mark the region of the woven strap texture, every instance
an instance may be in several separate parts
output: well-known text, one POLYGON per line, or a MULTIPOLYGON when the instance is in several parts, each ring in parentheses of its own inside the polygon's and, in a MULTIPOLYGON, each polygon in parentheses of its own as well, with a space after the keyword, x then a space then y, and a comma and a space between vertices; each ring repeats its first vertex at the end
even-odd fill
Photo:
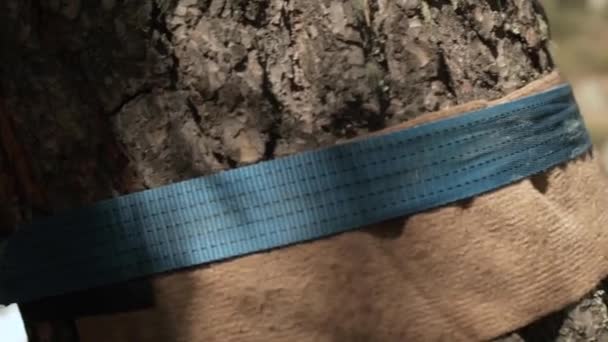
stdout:
POLYGON ((0 303, 31 300, 114 283, 239 256, 324 237, 382 221, 423 211, 484 193, 525 178, 576 157, 589 149, 590 141, 568 85, 562 85, 544 92, 500 105, 400 131, 266 162, 116 198, 34 222, 22 228, 6 243, 0 259, 0 303))

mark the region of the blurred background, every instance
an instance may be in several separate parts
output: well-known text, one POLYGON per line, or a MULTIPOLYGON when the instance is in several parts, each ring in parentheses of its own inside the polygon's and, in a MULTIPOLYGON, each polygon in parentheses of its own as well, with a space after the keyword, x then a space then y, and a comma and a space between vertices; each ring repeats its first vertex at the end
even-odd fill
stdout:
POLYGON ((551 49, 556 63, 561 71, 573 85, 576 96, 596 146, 600 148, 606 169, 608 171, 608 0, 540 0, 546 10, 550 23, 552 38, 551 49))

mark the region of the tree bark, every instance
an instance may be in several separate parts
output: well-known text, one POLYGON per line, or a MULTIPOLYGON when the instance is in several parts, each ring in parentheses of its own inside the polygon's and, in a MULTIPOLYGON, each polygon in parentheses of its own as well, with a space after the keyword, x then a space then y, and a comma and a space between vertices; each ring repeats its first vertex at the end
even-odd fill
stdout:
POLYGON ((553 65, 548 48, 548 23, 537 1, 515 0, 308 0, 98 0, 6 0, 0 3, 0 93, 4 109, 0 119, 0 218, 3 227, 98 200, 332 144, 411 119, 418 115, 477 99, 495 99, 552 71, 553 65))

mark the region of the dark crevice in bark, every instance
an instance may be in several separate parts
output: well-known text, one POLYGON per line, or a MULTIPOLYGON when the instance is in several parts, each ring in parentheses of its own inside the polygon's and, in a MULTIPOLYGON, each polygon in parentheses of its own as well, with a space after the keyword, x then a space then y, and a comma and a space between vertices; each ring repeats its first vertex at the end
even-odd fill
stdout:
POLYGON ((360 48, 364 50, 364 53, 366 48, 364 43, 359 41, 351 40, 343 38, 343 37, 338 36, 334 38, 336 39, 336 40, 348 46, 350 46, 360 48))
POLYGON ((202 13, 206 12, 211 4, 212 0, 198 0, 198 4, 197 5, 201 12, 202 13))
POLYGON ((268 73, 268 67, 266 57, 262 57, 258 57, 258 61, 262 69, 262 95, 267 100, 271 107, 273 117, 270 126, 267 130, 267 139, 264 150, 263 157, 264 160, 272 159, 274 157, 279 138, 281 138, 280 133, 280 129, 282 122, 282 116, 283 106, 280 101, 274 93, 268 73))
POLYGON ((525 48, 526 54, 530 60, 531 63, 534 68, 539 71, 542 71, 543 68, 539 51, 536 49, 525 48))
POLYGON ((499 79, 499 74, 493 70, 489 70, 484 73, 488 78, 489 82, 485 81, 485 80, 481 82, 479 84, 487 89, 492 89, 499 83, 500 77, 499 79))
POLYGON ((450 0, 425 0, 429 6, 440 9, 444 6, 450 6, 452 5, 450 0))
POLYGON ((237 167, 238 166, 238 162, 228 156, 229 155, 218 153, 220 152, 214 152, 213 155, 216 160, 221 164, 226 165, 230 168, 232 169, 237 167))
POLYGON ((233 69, 237 72, 242 72, 246 70, 248 61, 248 56, 249 55, 245 54, 242 59, 235 64, 233 69))
POLYGON ((199 127, 200 129, 200 123, 201 125, 202 118, 198 109, 195 104, 194 104, 190 98, 189 97, 186 101, 186 104, 190 111, 194 120, 199 127))
MULTIPOLYGON (((377 1, 372 0, 367 2, 368 8, 364 10, 369 12, 369 23, 367 23, 364 15, 360 16, 355 29, 359 31, 363 42, 358 42, 341 39, 339 40, 345 44, 358 47, 362 49, 366 63, 376 63, 381 69, 382 74, 377 84, 371 84, 379 105, 379 113, 370 116, 378 116, 385 117, 388 108, 390 104, 390 84, 388 76, 389 70, 388 62, 386 56, 386 51, 385 44, 386 38, 381 32, 377 32, 374 28, 379 5, 377 1)), ((349 107, 357 103, 357 100, 350 102, 349 107)))
POLYGON ((477 29, 475 29, 474 25, 471 25, 471 30, 475 33, 477 38, 486 46, 491 53, 493 58, 496 59, 498 56, 498 49, 496 41, 493 41, 490 39, 485 38, 477 29))
MULTIPOLYGON (((382 68, 385 75, 390 74, 388 62, 386 55, 386 36, 381 32, 376 32, 372 29, 370 34, 371 44, 375 48, 370 52, 375 53, 376 60, 382 68)), ((384 117, 390 104, 390 98, 389 98, 391 91, 390 86, 390 80, 388 77, 384 77, 379 85, 375 89, 378 99, 380 107, 380 115, 384 117)), ((377 18, 377 14, 379 10, 379 6, 378 1, 371 1, 369 5, 370 7, 370 18, 372 26, 375 25, 377 18)))
POLYGON ((492 11, 503 11, 504 7, 504 0, 486 0, 486 2, 489 6, 492 11))
MULTIPOLYGON (((545 71, 541 62, 540 57, 540 51, 546 51, 546 45, 541 48, 529 46, 528 42, 526 40, 522 35, 515 33, 510 30, 507 30, 504 26, 500 26, 495 28, 495 32, 497 39, 507 39, 511 41, 516 41, 520 43, 523 51, 529 60, 531 65, 534 69, 540 73, 545 71)), ((549 59, 549 69, 553 69, 553 61, 549 59)))
POLYGON ((425 16, 423 12, 423 7, 422 5, 418 5, 412 8, 411 8, 408 14, 408 18, 412 19, 413 18, 425 19, 425 16))
POLYGON ((118 114, 129 104, 135 101, 144 96, 152 93, 153 92, 153 88, 151 86, 147 86, 140 89, 133 94, 125 97, 115 108, 111 109, 108 113, 109 116, 114 116, 118 114))
POLYGON ((293 48, 293 26, 291 17, 290 12, 288 8, 290 4, 290 0, 285 0, 285 1, 281 9, 281 17, 285 28, 290 38, 290 42, 289 46, 293 48))
POLYGON ((268 21, 267 14, 268 8, 270 5, 270 0, 239 0, 236 5, 237 5, 241 13, 241 21, 245 24, 257 28, 262 28, 266 26, 268 21))
POLYGON ((544 42, 542 48, 528 47, 525 48, 526 54, 528 56, 533 67, 540 72, 547 68, 552 69, 554 68, 554 62, 546 44, 544 42), (543 66, 541 54, 546 58, 546 66, 543 66))
POLYGON ((370 131, 374 131, 379 130, 385 127, 385 117, 378 115, 378 113, 364 107, 364 100, 360 97, 355 97, 355 99, 346 102, 343 108, 332 116, 335 118, 332 121, 331 125, 326 125, 320 128, 327 132, 338 132, 338 136, 343 136, 347 138, 353 138, 357 136, 357 132, 353 129, 364 127, 370 131))
POLYGON ((200 12, 189 21, 188 24, 189 27, 197 27, 200 22, 204 17, 205 19, 205 15, 208 9, 208 6, 206 6, 200 7, 199 5, 200 12))
POLYGON ((472 8, 470 8, 467 6, 460 6, 454 10, 459 16, 463 18, 469 30, 474 33, 476 38, 491 52, 493 58, 496 59, 498 56, 498 49, 496 40, 490 39, 486 37, 479 31, 478 27, 474 23, 470 16, 472 8))
POLYGON ((532 1, 532 5, 535 13, 540 14, 540 15, 542 19, 547 25, 548 35, 548 39, 551 39, 551 27, 548 16, 543 5, 538 1, 540 0, 530 0, 532 1))
POLYGON ((151 17, 151 27, 162 35, 167 42, 163 42, 161 38, 156 42, 157 48, 161 54, 169 55, 172 62, 169 71, 170 89, 176 89, 179 81, 179 61, 173 50, 172 42, 173 40, 173 33, 167 26, 167 10, 160 5, 158 1, 153 2, 151 17))
POLYGON ((544 43, 542 49, 547 59, 547 67, 550 71, 551 70, 555 68, 555 64, 551 53, 546 43, 544 43))
POLYGON ((439 48, 438 53, 439 53, 438 60, 437 79, 445 85, 447 90, 452 97, 456 97, 457 95, 454 85, 454 81, 446 59, 445 53, 443 49, 439 48))
POLYGON ((304 90, 304 87, 300 85, 295 81, 295 69, 301 69, 301 67, 298 59, 293 59, 293 50, 295 46, 294 31, 292 19, 292 15, 296 14, 298 13, 293 13, 288 9, 291 0, 286 0, 281 9, 281 18, 284 26, 287 32, 289 38, 288 47, 290 55, 291 63, 292 70, 294 73, 289 79, 290 89, 293 92, 300 92, 304 90))
POLYGON ((225 0, 221 2, 221 6, 216 12, 218 15, 218 17, 225 11, 228 5, 228 0, 225 0))

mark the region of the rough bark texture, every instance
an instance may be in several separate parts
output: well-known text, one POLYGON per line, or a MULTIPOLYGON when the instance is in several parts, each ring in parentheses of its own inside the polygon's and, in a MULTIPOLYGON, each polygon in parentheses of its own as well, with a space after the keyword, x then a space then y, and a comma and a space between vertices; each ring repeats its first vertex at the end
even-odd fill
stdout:
POLYGON ((547 24, 532 1, 320 1, 271 0, 157 1, 12 0, 2 2, 2 86, 9 122, 31 172, 32 194, 19 194, 20 206, 28 204, 52 211, 147 187, 154 187, 187 178, 324 145, 403 121, 418 114, 479 98, 491 99, 505 94, 553 68, 546 48, 547 24))
POLYGON ((306 0, 7 0, 0 2, 0 94, 6 111, 0 117, 0 221, 6 226, 44 214, 106 198, 323 146, 408 120, 420 114, 477 99, 495 99, 551 71, 553 67, 547 48, 548 26, 541 7, 533 0, 306 0))

